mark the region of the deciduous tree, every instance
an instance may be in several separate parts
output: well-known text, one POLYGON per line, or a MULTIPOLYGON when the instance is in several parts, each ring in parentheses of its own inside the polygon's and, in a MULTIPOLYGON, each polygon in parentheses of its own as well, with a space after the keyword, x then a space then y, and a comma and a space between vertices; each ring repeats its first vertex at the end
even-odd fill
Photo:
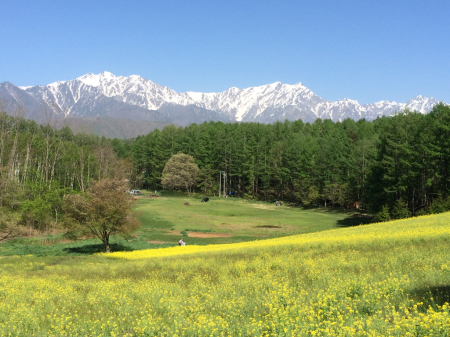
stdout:
POLYGON ((134 217, 131 208, 132 199, 126 191, 127 187, 126 183, 122 180, 105 178, 100 181, 91 181, 91 185, 87 190, 85 195, 79 194, 73 194, 65 196, 64 210, 67 218, 66 223, 69 235, 77 237, 95 237, 99 239, 103 242, 106 254, 110 252, 110 236, 118 234, 126 237, 132 234, 140 225, 139 221, 134 217))
POLYGON ((166 189, 186 188, 186 191, 190 192, 191 187, 195 185, 199 169, 193 157, 189 155, 183 153, 179 153, 172 156, 167 162, 162 173, 162 186, 166 189))

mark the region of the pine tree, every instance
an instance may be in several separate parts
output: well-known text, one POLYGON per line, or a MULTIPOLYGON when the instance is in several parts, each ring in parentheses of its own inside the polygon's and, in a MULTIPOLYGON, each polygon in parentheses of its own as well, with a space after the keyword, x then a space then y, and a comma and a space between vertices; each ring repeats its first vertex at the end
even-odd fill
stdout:
POLYGON ((430 212, 434 214, 436 214, 446 212, 449 210, 449 206, 450 206, 447 200, 444 200, 441 194, 439 194, 438 198, 435 199, 432 204, 430 208, 430 212))
POLYGON ((400 197, 395 203, 391 212, 391 215, 392 219, 401 219, 408 218, 409 216, 409 212, 407 207, 406 206, 404 201, 400 197))
POLYGON ((377 213, 375 218, 374 219, 375 222, 386 222, 390 220, 390 218, 389 209, 387 205, 383 205, 381 211, 377 213))

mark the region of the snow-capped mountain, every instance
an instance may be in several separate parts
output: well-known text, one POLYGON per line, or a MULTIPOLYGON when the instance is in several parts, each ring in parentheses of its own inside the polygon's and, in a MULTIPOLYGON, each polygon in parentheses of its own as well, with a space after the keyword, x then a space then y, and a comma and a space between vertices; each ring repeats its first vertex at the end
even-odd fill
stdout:
POLYGON ((406 108, 427 114, 438 101, 433 98, 418 96, 405 103, 384 101, 363 105, 354 100, 346 99, 335 101, 328 101, 316 95, 301 83, 291 85, 278 82, 262 86, 243 89, 233 88, 217 93, 206 93, 192 92, 178 93, 173 90, 136 75, 126 77, 113 75, 107 71, 100 74, 88 74, 73 80, 53 83, 42 86, 20 87, 37 101, 42 101, 57 113, 66 116, 89 117, 104 116, 125 118, 137 120, 156 120, 177 121, 182 124, 212 120, 231 121, 254 121, 264 123, 270 123, 280 120, 294 120, 301 119, 306 122, 313 122, 316 118, 329 119, 336 121, 343 120, 347 118, 372 120, 383 115, 391 115, 406 108))

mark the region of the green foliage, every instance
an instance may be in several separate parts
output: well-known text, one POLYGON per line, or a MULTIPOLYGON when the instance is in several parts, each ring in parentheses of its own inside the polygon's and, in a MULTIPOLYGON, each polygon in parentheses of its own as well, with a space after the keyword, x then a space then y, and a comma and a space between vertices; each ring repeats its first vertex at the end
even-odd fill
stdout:
POLYGON ((187 192, 190 192, 190 189, 196 182, 199 170, 198 166, 192 156, 181 153, 172 156, 167 162, 162 173, 162 184, 164 188, 172 190, 178 188, 185 188, 187 192))
POLYGON ((118 142, 114 142, 122 159, 118 159, 113 149, 113 142, 106 139, 84 134, 74 134, 67 126, 58 130, 51 127, 52 121, 45 125, 38 125, 36 122, 10 116, 0 112, 0 207, 4 208, 6 213, 14 213, 20 225, 29 227, 30 230, 46 230, 60 226, 63 199, 65 195, 86 190, 89 186, 91 179, 98 178, 118 177, 130 179, 139 176, 133 170, 128 159, 123 159, 128 153, 130 144, 118 142))
POLYGON ((333 206, 336 202, 337 203, 342 206, 346 206, 351 203, 353 199, 351 196, 351 192, 348 184, 347 183, 343 184, 339 184, 335 183, 336 184, 329 184, 325 185, 324 190, 324 197, 326 200, 330 200, 333 206))
POLYGON ((421 216, 429 214, 425 209, 421 209, 417 211, 416 211, 414 215, 417 216, 421 216))
POLYGON ((17 214, 15 213, 5 212, 5 208, 0 208, 0 242, 10 239, 11 239, 20 234, 20 228, 17 226, 18 222, 17 214))
MULTIPOLYGON (((348 207, 358 201, 361 209, 379 212, 385 203, 392 210, 397 199, 402 198, 412 212, 423 207, 439 193, 446 199, 450 182, 450 126, 450 107, 439 104, 427 115, 406 110, 398 113, 393 117, 382 117, 372 122, 347 120, 335 123, 329 120, 317 120, 312 124, 295 121, 278 122, 272 125, 252 123, 231 123, 213 122, 191 125, 184 128, 167 127, 161 131, 157 130, 128 143, 135 172, 141 172, 134 181, 141 187, 160 190, 163 167, 172 154, 180 152, 193 156, 200 170, 194 191, 207 195, 217 195, 219 180, 219 170, 227 173, 226 191, 234 191, 241 197, 268 201, 275 200, 287 200, 307 205, 326 202, 328 206, 348 207)), ((121 153, 125 153, 119 146, 115 146, 121 153)))
POLYGON ((438 197, 438 198, 434 200, 432 204, 429 209, 430 213, 436 214, 445 212, 449 211, 450 207, 450 202, 448 198, 446 199, 448 200, 443 199, 442 195, 440 193, 438 197))
MULTIPOLYGON (((202 203, 198 196, 190 196, 180 193, 164 193, 164 198, 145 198, 133 201, 133 209, 141 224, 134 234, 125 238, 121 234, 111 235, 110 244, 111 251, 128 250, 135 250, 176 246, 181 237, 179 232, 184 231, 189 235, 183 239, 190 245, 205 245, 251 241, 300 234, 318 232, 343 227, 350 227, 370 223, 372 218, 365 216, 360 216, 351 211, 343 210, 328 211, 321 208, 308 209, 285 204, 281 207, 276 207, 274 203, 255 201, 245 201, 240 198, 223 198, 211 197, 209 203, 202 203), (189 202, 191 206, 183 206, 184 202, 189 202), (197 235, 193 233, 204 233, 208 235, 197 235)), ((63 233, 50 236, 46 234, 39 237, 15 239, 0 244, 0 256, 25 255, 32 254, 38 256, 71 256, 91 254, 104 251, 104 244, 100 242, 98 238, 84 239, 80 240, 80 232, 63 233)), ((64 224, 69 226, 69 219, 65 218, 64 224)), ((2 234, 0 230, 0 239, 2 234)))
MULTIPOLYGON (((410 213, 434 203, 439 193, 444 201, 449 197, 450 173, 450 107, 439 103, 426 115, 405 110, 392 117, 381 117, 372 122, 347 120, 335 123, 329 120, 317 120, 312 124, 295 121, 278 122, 271 125, 252 123, 233 123, 211 122, 179 128, 172 125, 132 140, 109 140, 83 134, 74 134, 67 128, 55 130, 48 126, 40 126, 33 122, 0 114, 0 142, 4 148, 0 154, 0 204, 19 212, 23 201, 41 197, 51 190, 69 189, 75 191, 85 191, 89 186, 90 180, 121 176, 129 179, 131 188, 161 189, 164 166, 175 153, 183 153, 193 157, 199 171, 194 181, 182 178, 184 185, 172 185, 168 188, 183 189, 211 196, 217 195, 219 183, 219 172, 224 170, 227 175, 225 190, 235 192, 237 196, 268 201, 281 200, 313 205, 318 203, 333 206, 347 207, 358 201, 361 209, 378 213, 386 203, 392 211, 397 200, 403 199, 410 213)), ((43 199, 52 205, 49 217, 56 223, 61 206, 57 199, 51 197, 43 199)), ((441 212, 445 207, 438 202, 432 208, 441 212)))
POLYGON ((301 202, 303 205, 308 206, 316 204, 321 198, 318 188, 314 185, 310 179, 300 179, 294 182, 294 190, 295 190, 294 194, 297 200, 301 202))
POLYGON ((12 180, 4 178, 2 184, 0 181, 0 202, 1 206, 11 212, 20 212, 22 202, 26 199, 27 189, 29 192, 29 189, 25 188, 19 184, 16 180, 12 180))
POLYGON ((395 220, 396 219, 402 219, 406 218, 410 216, 410 214, 407 207, 405 203, 402 199, 400 199, 396 201, 392 209, 391 214, 391 218, 395 220))
POLYGON ((205 167, 199 171, 197 182, 198 182, 197 187, 198 185, 199 190, 208 195, 215 195, 218 190, 217 173, 217 172, 209 167, 205 167))
POLYGON ((140 224, 134 216, 131 210, 131 197, 126 191, 128 186, 124 180, 112 179, 104 179, 100 181, 93 181, 87 191, 85 196, 80 194, 70 194, 64 197, 64 211, 67 217, 66 226, 70 236, 87 237, 95 237, 101 240, 105 246, 105 252, 110 252, 110 237, 114 235, 119 234, 127 238, 140 227, 140 224))
POLYGON ((385 222, 390 221, 390 218, 389 209, 387 205, 383 205, 381 211, 377 213, 374 219, 374 222, 385 222))
POLYGON ((40 198, 38 198, 31 200, 27 200, 22 203, 22 212, 21 225, 29 225, 37 229, 42 230, 49 229, 50 217, 52 210, 51 204, 40 198))

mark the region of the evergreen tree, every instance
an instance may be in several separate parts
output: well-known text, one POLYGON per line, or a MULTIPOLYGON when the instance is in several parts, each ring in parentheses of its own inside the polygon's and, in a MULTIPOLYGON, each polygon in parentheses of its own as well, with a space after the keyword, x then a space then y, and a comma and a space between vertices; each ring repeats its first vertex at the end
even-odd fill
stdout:
POLYGON ((383 205, 380 211, 380 212, 377 213, 374 219, 374 222, 385 222, 390 221, 390 218, 389 209, 387 205, 383 205))
POLYGON ((444 199, 440 193, 438 197, 438 198, 435 199, 432 204, 430 208, 430 213, 436 214, 446 212, 450 209, 449 208, 450 204, 449 204, 448 200, 444 200, 444 199))
POLYGON ((407 208, 403 199, 398 199, 395 203, 392 209, 391 214, 391 218, 394 219, 402 219, 407 218, 409 217, 409 213, 408 208, 407 208))
POLYGON ((198 125, 194 124, 184 128, 166 127, 162 131, 156 130, 141 139, 137 138, 130 146, 128 152, 134 163, 136 184, 139 184, 139 172, 144 172, 143 187, 160 187, 162 170, 171 153, 180 151, 192 155, 201 171, 196 187, 204 193, 215 194, 219 170, 227 173, 227 191, 237 191, 239 195, 268 200, 278 198, 310 204, 317 194, 323 197, 322 202, 331 201, 342 206, 358 201, 361 207, 374 213, 380 212, 386 203, 391 210, 401 197, 413 215, 417 210, 429 208, 438 192, 445 198, 449 195, 450 187, 450 108, 442 104, 436 106, 429 115, 404 110, 392 117, 383 117, 371 122, 361 120, 356 122, 350 119, 335 123, 330 120, 317 120, 312 124, 295 121, 278 122, 273 124, 205 122, 198 125))

